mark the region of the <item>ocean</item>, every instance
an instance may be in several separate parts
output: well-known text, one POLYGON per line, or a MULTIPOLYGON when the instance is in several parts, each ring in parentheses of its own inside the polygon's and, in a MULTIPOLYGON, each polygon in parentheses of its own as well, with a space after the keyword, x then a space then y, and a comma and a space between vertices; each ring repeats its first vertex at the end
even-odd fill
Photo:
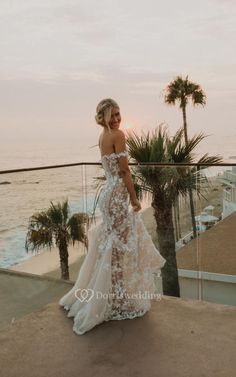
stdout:
MULTIPOLYGON (((6 268, 30 258, 33 254, 27 254, 25 248, 25 240, 29 218, 36 212, 47 209, 52 201, 56 203, 68 198, 71 211, 73 213, 82 211, 92 213, 94 204, 94 199, 96 190, 94 177, 102 174, 101 166, 76 167, 62 168, 0 175, 0 267, 6 268)), ((4 170, 80 162, 100 162, 98 147, 93 148, 75 142, 69 144, 53 144, 45 143, 31 145, 9 143, 4 145, 0 145, 0 170, 4 170)), ((197 150, 197 157, 205 153, 221 155, 226 163, 236 163, 236 135, 229 136, 212 136, 206 139, 197 150)), ((209 176, 218 174, 226 168, 211 168, 206 171, 209 176)))

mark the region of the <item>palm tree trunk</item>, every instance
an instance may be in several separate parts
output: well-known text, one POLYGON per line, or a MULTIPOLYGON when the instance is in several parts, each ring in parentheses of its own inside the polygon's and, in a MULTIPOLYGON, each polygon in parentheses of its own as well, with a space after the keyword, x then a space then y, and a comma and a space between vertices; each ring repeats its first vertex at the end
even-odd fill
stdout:
POLYGON ((172 213, 172 203, 168 203, 165 201, 161 200, 159 193, 153 197, 152 205, 154 209, 154 216, 156 221, 158 241, 160 254, 166 259, 166 263, 162 269, 163 287, 163 294, 170 296, 180 297, 180 292, 177 266, 175 246, 175 239, 173 222, 172 213))
MULTIPOLYGON (((192 222, 193 234, 193 238, 196 238, 197 236, 196 228, 195 211, 192 191, 191 186, 188 187, 190 206, 191 218, 192 222)), ((182 109, 183 117, 183 123, 185 142, 187 146, 188 144, 187 125, 186 110, 186 105, 183 105, 182 109)))
POLYGON ((177 224, 178 228, 179 240, 182 236, 181 232, 180 217, 180 212, 179 199, 179 195, 176 200, 176 204, 177 208, 176 212, 177 214, 177 224))
POLYGON ((178 234, 177 223, 177 219, 176 212, 175 203, 173 206, 173 212, 172 210, 173 216, 174 230, 175 238, 175 242, 179 241, 178 240, 178 234))
POLYGON ((173 207, 174 217, 174 226, 176 238, 176 243, 181 237, 180 220, 179 213, 179 199, 180 198, 176 197, 173 207))
POLYGON ((193 193, 191 187, 189 187, 188 190, 189 194, 190 208, 192 224, 193 232, 193 238, 196 238, 197 236, 196 224, 195 215, 195 211, 193 197, 193 193))
POLYGON ((183 105, 182 109, 183 117, 183 121, 184 135, 186 146, 188 143, 187 127, 186 109, 186 105, 183 105))
POLYGON ((68 246, 66 240, 63 238, 61 238, 59 242, 59 251, 60 259, 61 275, 61 279, 68 280, 69 280, 69 276, 68 257, 68 246))

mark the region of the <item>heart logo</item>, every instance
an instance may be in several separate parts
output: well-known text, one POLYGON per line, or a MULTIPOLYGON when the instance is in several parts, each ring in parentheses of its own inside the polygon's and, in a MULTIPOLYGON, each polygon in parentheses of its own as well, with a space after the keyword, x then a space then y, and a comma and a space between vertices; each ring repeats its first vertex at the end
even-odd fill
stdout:
POLYGON ((77 289, 75 292, 75 297, 81 302, 89 302, 92 298, 94 296, 94 292, 93 289, 77 289))

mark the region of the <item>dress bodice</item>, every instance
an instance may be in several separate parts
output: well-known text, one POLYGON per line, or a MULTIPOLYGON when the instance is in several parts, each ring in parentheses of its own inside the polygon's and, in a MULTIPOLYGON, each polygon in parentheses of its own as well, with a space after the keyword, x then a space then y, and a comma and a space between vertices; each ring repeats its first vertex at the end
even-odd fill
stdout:
POLYGON ((101 160, 105 173, 106 178, 107 180, 111 180, 115 179, 120 178, 119 172, 120 172, 118 157, 124 156, 128 157, 128 153, 126 149, 125 151, 124 151, 117 153, 112 153, 107 155, 103 155, 101 158, 101 160))

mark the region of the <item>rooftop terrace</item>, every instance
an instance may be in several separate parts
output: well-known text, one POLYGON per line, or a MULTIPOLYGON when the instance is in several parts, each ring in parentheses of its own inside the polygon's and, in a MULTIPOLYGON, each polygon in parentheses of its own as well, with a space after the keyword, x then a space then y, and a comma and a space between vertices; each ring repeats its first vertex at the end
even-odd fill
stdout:
POLYGON ((153 300, 151 309, 144 317, 131 320, 113 321, 102 323, 80 337, 72 331, 73 319, 67 317, 63 308, 58 306, 57 300, 59 296, 69 289, 71 283, 57 280, 52 278, 33 276, 29 274, 5 271, 1 270, 0 275, 2 308, 5 315, 5 323, 1 322, 0 338, 1 350, 0 354, 1 374, 6 377, 27 376, 37 377, 94 376, 115 376, 202 377, 230 377, 235 375, 236 365, 235 353, 236 337, 236 307, 167 296, 162 296, 161 301, 153 300))
MULTIPOLYGON (((80 337, 72 331, 73 319, 67 317, 65 310, 58 305, 58 299, 71 288, 82 262, 82 258, 70 266, 71 281, 59 280, 60 274, 57 269, 41 276, 26 273, 0 269, 0 299, 1 305, 0 328, 0 356, 1 374, 5 377, 43 377, 106 376, 189 377, 234 377, 236 368, 235 348, 236 344, 236 307, 190 299, 165 296, 159 301, 153 301, 151 310, 143 317, 130 320, 104 322, 80 337)), ((218 224, 177 252, 178 269, 198 270, 197 255, 201 255, 200 266, 202 271, 220 272, 216 268, 221 267, 220 273, 235 275, 235 262, 232 245, 235 240, 235 213, 218 224)), ((147 228, 151 231, 154 223, 150 222, 147 228)), ((87 182, 83 175, 84 180, 83 185, 87 182)))

